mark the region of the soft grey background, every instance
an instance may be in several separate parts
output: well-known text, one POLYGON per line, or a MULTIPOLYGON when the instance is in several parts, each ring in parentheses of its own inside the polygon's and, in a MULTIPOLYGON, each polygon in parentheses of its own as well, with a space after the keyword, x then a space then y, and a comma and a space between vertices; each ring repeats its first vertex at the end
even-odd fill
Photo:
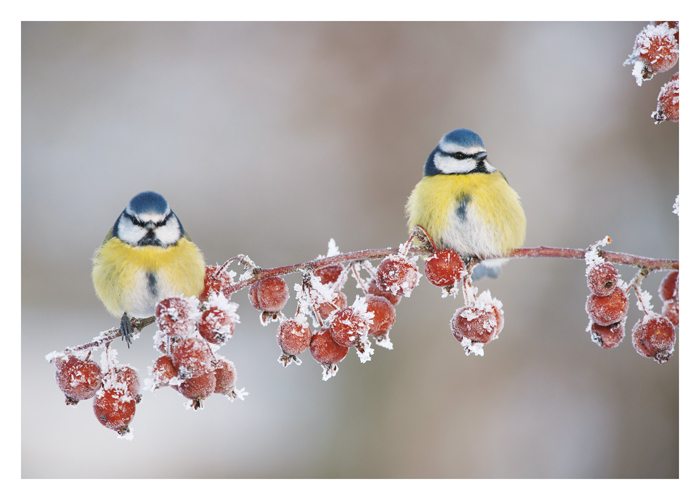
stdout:
MULTIPOLYGON (((84 341, 115 323, 93 294, 90 276, 91 255, 128 199, 145 188, 164 193, 211 264, 244 251, 265 267, 306 260, 324 252, 330 236, 345 250, 394 245, 405 239, 404 201, 421 174, 423 160, 443 133, 457 127, 472 127, 483 136, 493 161, 521 194, 529 222, 527 243, 582 247, 610 233, 616 250, 670 258, 678 253, 678 225, 670 209, 678 189, 678 133, 676 124, 653 125, 649 117, 666 74, 638 88, 623 62, 642 23, 616 23, 23 23, 22 337, 22 459, 23 477, 676 477, 678 473, 678 355, 662 367, 635 354, 628 337, 620 348, 605 352, 589 341, 583 307, 587 291, 581 262, 548 260, 510 262, 499 280, 482 283, 504 302, 507 327, 482 358, 466 358, 448 330, 449 318, 458 304, 425 282, 399 306, 392 353, 381 349, 366 366, 350 354, 335 379, 322 383, 319 368, 307 354, 303 366, 284 369, 278 364, 274 327, 262 328, 245 295, 240 296, 242 323, 223 353, 236 362, 240 382, 252 395, 243 403, 212 397, 200 412, 186 411, 176 391, 147 392, 136 413, 134 442, 119 440, 95 420, 89 402, 66 408, 43 354, 84 341)), ((144 370, 154 357, 149 329, 130 351, 119 347, 122 360, 144 370)), ((649 289, 654 292, 661 276, 649 278, 649 289)), ((639 315, 633 310, 627 332, 639 315)))

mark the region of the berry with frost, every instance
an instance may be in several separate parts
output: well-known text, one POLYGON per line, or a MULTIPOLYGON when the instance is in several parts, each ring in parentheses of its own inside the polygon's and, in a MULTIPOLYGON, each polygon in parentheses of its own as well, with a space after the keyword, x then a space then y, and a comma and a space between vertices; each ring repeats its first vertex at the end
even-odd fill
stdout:
POLYGON ((77 404, 81 400, 89 399, 93 397, 100 387, 102 377, 102 373, 99 365, 95 361, 81 359, 72 354, 54 359, 56 370, 56 380, 59 387, 66 397, 65 402, 69 405, 77 404))
POLYGON ((201 336, 209 342, 215 344, 219 345, 225 342, 232 336, 234 332, 236 316, 232 316, 227 310, 216 306, 211 306, 202 313, 201 319, 198 325, 198 329, 201 336))
POLYGON ((140 380, 137 371, 129 366, 123 365, 118 367, 114 371, 114 384, 117 385, 122 384, 126 389, 126 393, 138 403, 141 401, 141 393, 140 380))
POLYGON ((337 364, 341 362, 346 356, 348 352, 348 347, 337 344, 333 339, 329 329, 322 329, 313 336, 310 345, 310 351, 312 356, 323 368, 323 381, 327 380, 336 374, 338 369, 337 364))
POLYGON ((205 373, 213 371, 214 367, 214 356, 207 342, 199 338, 192 337, 183 339, 171 346, 171 356, 173 364, 178 371, 180 378, 186 378, 199 377, 205 373))
POLYGON ((678 271, 672 271, 667 274, 662 281, 659 287, 659 297, 664 301, 673 299, 677 297, 678 271))
POLYGON ((129 425, 135 415, 136 403, 135 399, 127 394, 123 387, 113 386, 112 387, 102 388, 97 392, 93 401, 93 410, 99 422, 106 427, 116 431, 120 436, 129 433, 129 425))
POLYGON ((643 81, 652 79, 655 74, 669 70, 678 63, 679 51, 678 42, 675 35, 678 31, 677 27, 672 27, 667 23, 646 25, 636 37, 632 52, 624 64, 633 65, 633 75, 636 79, 638 85, 642 85, 643 81))
POLYGON ((333 265, 321 268, 314 271, 314 275, 316 275, 324 285, 329 284, 335 284, 340 277, 343 271, 343 266, 339 265, 333 265))
POLYGON ((591 323, 590 328, 591 340, 604 349, 611 349, 616 347, 620 344, 624 337, 625 333, 625 324, 624 320, 607 326, 591 323))
POLYGON ((349 347, 358 343, 362 338, 366 336, 369 330, 369 322, 359 313, 352 307, 347 307, 333 314, 330 325, 330 331, 333 339, 336 343, 345 347, 349 347))
POLYGON ((381 289, 377 283, 376 279, 372 279, 368 286, 367 293, 370 294, 383 297, 390 301, 394 306, 398 304, 401 300, 401 296, 392 293, 381 289))
POLYGON ((640 355, 654 359, 659 363, 664 363, 669 359, 674 350, 675 338, 675 331, 673 325, 667 318, 654 314, 646 316, 638 321, 633 328, 632 332, 633 344, 636 350, 640 355))
POLYGON ((657 109, 651 116, 657 124, 664 121, 679 122, 679 85, 678 72, 671 79, 661 87, 657 100, 657 109))
POLYGON ((286 283, 281 277, 273 276, 259 281, 252 285, 249 290, 249 299, 254 308, 264 312, 275 313, 281 311, 289 298, 289 291, 286 283))
POLYGON ((617 284, 617 282, 620 276, 615 266, 607 262, 605 262, 590 267, 586 273, 588 287, 592 294, 600 296, 607 296, 613 293, 617 284))
POLYGON ((223 394, 232 397, 236 396, 235 390, 236 370, 234 364, 230 360, 220 357, 217 360, 217 367, 215 371, 215 388, 214 392, 218 394, 223 394))
POLYGON ((618 285, 609 296, 602 296, 591 294, 588 297, 586 304, 586 311, 591 321, 599 325, 608 326, 621 321, 626 317, 629 305, 626 293, 618 285))
POLYGON ((345 308, 347 305, 347 296, 342 292, 338 292, 334 297, 331 302, 320 302, 317 306, 317 311, 321 321, 325 321, 332 313, 338 310, 345 308))
POLYGON ((412 261, 401 255, 390 255, 382 260, 377 268, 376 279, 377 284, 381 289, 394 295, 409 296, 418 283, 420 276, 417 265, 412 261))
POLYGON ((436 286, 443 287, 453 287, 462 276, 465 270, 465 264, 459 253, 452 249, 441 249, 436 252, 425 261, 425 274, 427 279, 436 286))
POLYGON ((675 299, 664 301, 662 311, 662 315, 666 318, 676 327, 678 326, 679 322, 679 302, 675 299))
POLYGON ((285 367, 292 361, 297 361, 297 356, 309 347, 311 340, 311 331, 306 323, 294 319, 289 319, 282 322, 279 327, 277 337, 278 344, 284 354, 280 357, 280 361, 285 367))
POLYGON ((469 341, 473 344, 485 344, 498 337, 503 327, 503 314, 499 307, 494 306, 487 308, 481 308, 473 306, 467 306, 457 309, 452 318, 451 323, 451 327, 452 333, 456 340, 463 343, 465 339, 469 341))
POLYGON ((387 334, 397 319, 395 309, 391 302, 384 297, 372 295, 366 295, 367 311, 373 313, 373 318, 369 328, 369 334, 379 337, 387 334))
POLYGON ((199 316, 197 308, 196 299, 187 299, 179 297, 173 297, 164 299, 157 304, 155 309, 156 323, 159 330, 170 336, 183 336, 187 335, 194 330, 199 316))
POLYGON ((153 384, 152 388, 154 389, 170 385, 171 381, 178 377, 178 371, 175 367, 170 357, 166 355, 163 355, 156 360, 151 370, 153 384))
POLYGON ((182 383, 174 387, 185 397, 192 400, 192 408, 197 409, 202 406, 202 401, 214 393, 216 386, 216 378, 215 371, 213 370, 197 376, 185 379, 182 383))
POLYGON ((204 286, 200 296, 200 300, 205 301, 212 295, 221 294, 227 297, 232 293, 234 282, 234 277, 232 273, 221 266, 215 265, 210 265, 205 268, 204 286))

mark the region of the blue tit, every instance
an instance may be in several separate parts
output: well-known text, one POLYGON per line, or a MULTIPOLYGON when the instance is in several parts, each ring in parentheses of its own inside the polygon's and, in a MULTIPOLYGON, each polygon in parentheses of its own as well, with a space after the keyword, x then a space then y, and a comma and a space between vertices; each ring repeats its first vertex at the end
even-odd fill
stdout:
POLYGON ((96 293, 110 313, 121 318, 120 329, 125 340, 130 344, 132 329, 130 317, 142 318, 154 315, 155 305, 164 298, 181 295, 198 296, 203 287, 205 264, 201 251, 187 236, 180 221, 163 196, 154 192, 144 192, 135 196, 121 213, 94 256, 92 278, 96 293))
MULTIPOLYGON (((414 188, 406 204, 409 232, 417 225, 422 226, 433 239, 437 247, 454 249, 466 259, 473 257, 485 259, 502 257, 525 242, 526 218, 517 193, 509 184, 503 174, 492 166, 487 160, 487 153, 480 136, 468 129, 456 129, 443 136, 438 144, 428 157, 424 166, 424 176, 414 188)), ((485 275, 496 277, 503 260, 492 260, 477 266, 472 277, 476 279, 485 275)))

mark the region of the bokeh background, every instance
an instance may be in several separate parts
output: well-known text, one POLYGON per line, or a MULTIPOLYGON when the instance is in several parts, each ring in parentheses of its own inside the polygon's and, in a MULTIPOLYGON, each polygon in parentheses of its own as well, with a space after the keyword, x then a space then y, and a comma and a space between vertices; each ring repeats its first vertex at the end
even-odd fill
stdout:
MULTIPOLYGON (((322 383, 320 369, 307 354, 301 367, 279 366, 274 327, 262 328, 245 295, 238 296, 242 324, 222 352, 236 363, 240 382, 251 394, 243 403, 212 396, 201 412, 187 411, 176 391, 147 392, 136 413, 133 441, 120 440, 96 421, 89 402, 66 408, 44 354, 86 340, 115 323, 93 294, 90 276, 91 255, 131 195, 150 188, 164 193, 211 264, 243 251, 266 268, 306 260, 324 252, 329 237, 336 238, 342 250, 394 245, 405 239, 404 201, 421 174, 422 162, 443 133, 457 127, 473 128, 484 137, 493 164, 502 169, 519 192, 529 218, 527 245, 585 246, 609 233, 617 250, 670 258, 678 255, 678 225, 671 209, 678 187, 678 132, 676 124, 653 125, 649 116, 665 74, 638 88, 624 62, 641 23, 38 23, 23 23, 22 38, 22 465, 24 477, 210 477, 214 478, 377 477, 427 478, 582 477, 678 477, 678 353, 663 367, 635 354, 628 331, 639 315, 633 305, 624 345, 608 353, 593 344, 586 333, 585 286, 582 262, 547 259, 509 262, 500 279, 481 283, 504 302, 507 327, 482 358, 466 358, 448 329, 456 303, 425 282, 398 309, 393 352, 380 349, 366 366, 349 354, 336 378, 322 383)), ((130 351, 120 346, 120 358, 143 373, 155 356, 148 329, 130 351)), ((654 293, 661 275, 648 279, 648 288, 654 293)))

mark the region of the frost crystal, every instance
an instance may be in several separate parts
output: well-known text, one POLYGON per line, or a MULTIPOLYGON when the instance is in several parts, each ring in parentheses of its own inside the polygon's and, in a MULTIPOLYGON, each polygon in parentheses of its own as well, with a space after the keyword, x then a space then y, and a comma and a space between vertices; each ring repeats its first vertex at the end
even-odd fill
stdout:
POLYGON ((322 379, 324 382, 335 376, 338 372, 338 364, 322 364, 322 379))
POLYGON ((638 287, 639 292, 637 296, 637 306, 640 311, 645 312, 650 312, 653 310, 653 306, 651 302, 652 298, 649 292, 638 287))
POLYGON ((462 339, 461 344, 464 350, 466 356, 472 355, 479 356, 484 356, 483 343, 473 342, 466 337, 462 339))
POLYGON ((679 198, 677 194, 673 207, 673 213, 677 215, 679 215, 679 198))
POLYGON ((204 304, 205 309, 211 307, 215 307, 223 311, 236 323, 240 323, 240 318, 237 312, 239 306, 237 303, 229 301, 224 294, 218 293, 210 296, 204 304))
POLYGON ((338 247, 334 239, 332 238, 331 238, 328 243, 328 250, 326 256, 326 257, 330 257, 334 256, 339 255, 340 252, 338 247))
POLYGON ((383 335, 375 338, 375 341, 378 346, 384 348, 388 350, 393 350, 393 344, 388 335, 383 335))
POLYGON ((602 247, 609 245, 611 242, 611 238, 608 236, 605 237, 589 247, 585 254, 586 270, 586 275, 587 277, 591 268, 599 264, 603 264, 605 261, 600 255, 600 251, 602 247))

